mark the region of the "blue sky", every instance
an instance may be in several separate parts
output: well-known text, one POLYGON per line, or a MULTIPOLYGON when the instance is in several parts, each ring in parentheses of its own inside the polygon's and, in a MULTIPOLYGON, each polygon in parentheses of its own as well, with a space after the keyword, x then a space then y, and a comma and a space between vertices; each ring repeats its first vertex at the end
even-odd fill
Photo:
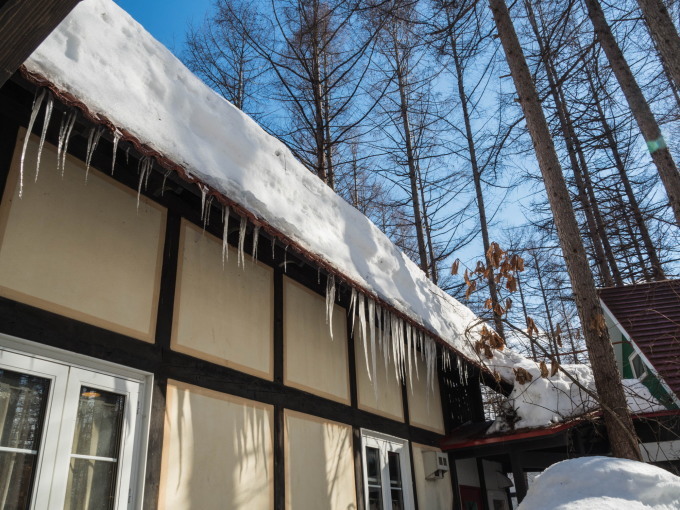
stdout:
POLYGON ((157 39, 175 53, 180 52, 183 45, 187 26, 191 23, 197 23, 201 22, 205 14, 211 7, 214 0, 114 0, 118 4, 140 23, 157 39))

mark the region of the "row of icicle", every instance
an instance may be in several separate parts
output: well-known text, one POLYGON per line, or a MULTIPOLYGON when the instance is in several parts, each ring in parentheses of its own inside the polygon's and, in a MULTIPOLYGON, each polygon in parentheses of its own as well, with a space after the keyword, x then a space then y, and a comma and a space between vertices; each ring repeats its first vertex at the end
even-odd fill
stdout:
MULTIPOLYGON (((428 408, 430 395, 433 391, 436 371, 436 345, 435 340, 396 314, 380 306, 375 300, 352 287, 349 312, 352 319, 352 334, 354 334, 356 318, 359 324, 358 335, 362 343, 367 372, 377 399, 378 391, 377 362, 381 356, 386 372, 392 360, 395 378, 402 385, 407 379, 413 393, 413 373, 419 379, 417 355, 425 362, 428 408)), ((42 89, 35 97, 26 133, 31 133, 42 104, 46 104, 43 124, 38 149, 35 176, 37 182, 42 152, 54 105, 54 96, 46 89, 42 89)), ((58 136, 57 153, 57 169, 63 175, 70 138, 76 121, 77 111, 73 109, 63 112, 58 136)), ((331 339, 333 339, 333 311, 336 298, 336 284, 334 275, 329 273, 327 277, 326 294, 326 317, 331 339)), ((155 159, 144 155, 139 161, 138 172, 137 205, 138 209, 142 186, 146 189, 155 159)), ((85 164, 85 176, 86 182, 93 154, 105 129, 102 125, 91 128, 88 137, 85 164)), ((196 184, 201 192, 201 220, 205 228, 208 224, 213 200, 208 187, 200 182, 196 184)), ((245 268, 245 239, 248 222, 246 217, 240 218, 237 254, 237 266, 245 268)), ((223 209, 222 260, 223 266, 229 256, 228 243, 230 207, 226 204, 223 209)), ((19 197, 23 195, 24 175, 24 162, 29 138, 27 134, 23 145, 20 162, 19 197)), ((252 259, 257 260, 260 227, 256 224, 253 229, 252 259)), ((114 173, 118 146, 121 136, 118 131, 114 131, 111 175, 114 173)), ((446 370, 452 368, 450 351, 442 350, 442 367, 446 370)), ((457 356, 459 374, 467 380, 467 365, 457 356)), ((275 252, 275 238, 271 237, 272 259, 275 252)), ((287 265, 287 244, 284 251, 284 272, 287 265)), ((164 175, 163 188, 169 172, 164 175)))

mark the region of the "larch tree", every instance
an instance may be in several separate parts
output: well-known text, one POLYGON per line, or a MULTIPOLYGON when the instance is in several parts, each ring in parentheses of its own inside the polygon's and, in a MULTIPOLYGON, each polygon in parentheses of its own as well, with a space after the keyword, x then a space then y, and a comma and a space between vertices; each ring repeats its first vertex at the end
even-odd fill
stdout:
POLYGON ((532 140, 548 197, 570 280, 593 370, 595 383, 601 404, 613 454, 618 457, 641 460, 639 448, 623 390, 592 274, 571 203, 570 197, 551 135, 530 70, 527 64, 507 6, 503 0, 488 0, 524 114, 528 130, 532 140))

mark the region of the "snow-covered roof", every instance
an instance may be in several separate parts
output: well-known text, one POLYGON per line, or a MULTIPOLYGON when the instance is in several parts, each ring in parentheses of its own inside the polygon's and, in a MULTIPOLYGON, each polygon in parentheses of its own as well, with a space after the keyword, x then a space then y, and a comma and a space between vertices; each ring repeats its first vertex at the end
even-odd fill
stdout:
MULTIPOLYGON (((325 269, 372 298, 391 308, 471 360, 480 362, 464 333, 477 319, 473 312, 440 289, 366 217, 336 194, 297 160, 282 142, 267 133, 249 117, 213 91, 187 69, 177 58, 125 12, 110 0, 86 0, 80 3, 24 64, 26 71, 38 81, 45 80, 62 95, 82 104, 95 118, 169 162, 185 176, 208 186, 211 193, 236 205, 296 249, 312 257, 325 269)), ((505 380, 511 380, 511 365, 522 358, 506 351, 493 360, 502 366, 499 371, 505 380)))

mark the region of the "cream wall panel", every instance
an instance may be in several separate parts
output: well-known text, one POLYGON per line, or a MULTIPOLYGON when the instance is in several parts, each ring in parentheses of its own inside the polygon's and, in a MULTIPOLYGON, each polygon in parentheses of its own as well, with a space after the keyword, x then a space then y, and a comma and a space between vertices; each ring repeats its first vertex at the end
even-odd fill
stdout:
POLYGON ((167 386, 166 409, 159 502, 159 510, 271 510, 273 506, 273 406, 271 406, 170 380, 167 386))
POLYGON ((273 269, 267 266, 253 261, 251 257, 246 257, 245 268, 238 266, 236 249, 229 247, 229 259, 222 263, 222 241, 190 223, 182 221, 180 252, 172 341, 172 349, 269 379, 273 379, 273 269))
POLYGON ((436 432, 441 434, 445 434, 438 377, 435 373, 434 385, 433 389, 427 389, 427 377, 426 364, 418 354, 415 361, 418 365, 418 371, 419 377, 413 377, 413 392, 411 392, 410 385, 407 392, 410 422, 413 425, 436 432))
MULTIPOLYGON (((366 365, 366 357, 364 351, 364 346, 360 335, 357 321, 355 328, 355 357, 357 380, 358 406, 362 409, 400 421, 404 420, 403 411, 402 388, 401 383, 396 379, 394 361, 391 356, 386 369, 383 355, 379 348, 376 348, 376 374, 371 374, 373 380, 369 380, 369 374, 366 365), (377 383, 377 390, 373 387, 374 383, 377 383)), ((369 337, 367 344, 368 363, 371 370, 373 370, 369 337)), ((376 334, 381 333, 377 329, 376 334)))
POLYGON ((39 179, 35 182, 35 172, 38 140, 34 135, 30 137, 26 154, 23 198, 19 199, 19 162, 23 138, 21 134, 17 144, 9 178, 0 209, 0 294, 44 309, 151 342, 154 338, 165 223, 165 209, 141 197, 137 208, 137 194, 92 168, 86 183, 84 163, 67 156, 63 179, 56 167, 56 149, 47 142, 43 149, 39 179))
POLYGON ((413 443, 413 461, 416 484, 416 489, 419 508, 430 510, 450 510, 453 506, 453 495, 450 474, 448 471, 442 479, 430 480, 426 480, 426 474, 424 470, 423 452, 428 451, 435 451, 440 452, 441 450, 427 446, 413 443))
POLYGON ((325 298, 288 278, 284 278, 284 326, 285 384, 344 403, 349 404, 349 387, 346 320, 345 309, 336 304, 333 313, 333 339, 331 340, 329 327, 326 323, 326 308, 325 298))
POLYGON ((285 410, 286 510, 347 510, 356 509, 356 488, 354 474, 352 431, 350 426, 320 419, 312 416, 285 410))

